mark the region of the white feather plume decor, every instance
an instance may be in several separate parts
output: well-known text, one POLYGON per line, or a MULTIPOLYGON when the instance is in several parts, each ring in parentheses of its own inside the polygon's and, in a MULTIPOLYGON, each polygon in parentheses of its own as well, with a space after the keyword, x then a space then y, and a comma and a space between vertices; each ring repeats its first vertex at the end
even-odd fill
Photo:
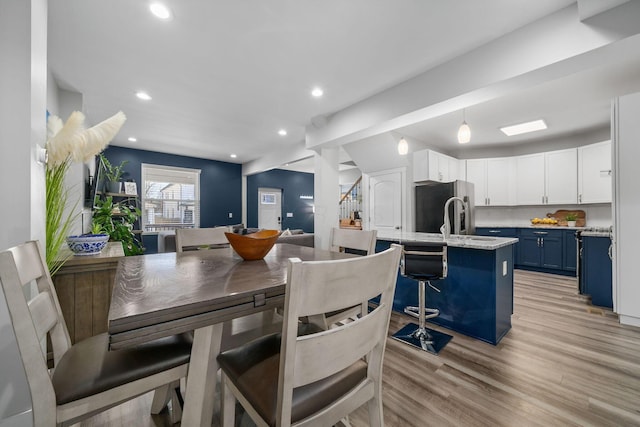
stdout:
POLYGON ((74 111, 63 126, 61 120, 56 116, 50 116, 48 122, 48 140, 46 146, 49 158, 48 165, 52 168, 63 163, 68 159, 75 162, 87 162, 103 150, 119 131, 126 120, 125 114, 121 111, 100 123, 88 129, 84 127, 85 115, 78 111, 74 111))

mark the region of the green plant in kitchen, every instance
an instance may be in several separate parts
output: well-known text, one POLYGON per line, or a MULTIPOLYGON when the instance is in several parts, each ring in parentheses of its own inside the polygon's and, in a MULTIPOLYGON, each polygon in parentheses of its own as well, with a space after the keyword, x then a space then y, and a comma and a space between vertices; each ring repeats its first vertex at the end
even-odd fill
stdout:
POLYGON ((97 200, 94 208, 92 222, 92 230, 100 230, 109 235, 111 241, 118 241, 122 242, 125 255, 138 255, 142 254, 144 250, 142 244, 136 237, 133 231, 134 223, 140 218, 141 210, 125 202, 115 203, 110 195, 105 198, 97 200))
POLYGON ((577 219, 577 214, 575 213, 568 213, 565 218, 567 222, 568 221, 576 221, 577 219))
POLYGON ((122 180, 124 173, 124 167, 128 162, 127 160, 123 161, 118 165, 113 165, 101 152, 100 157, 105 168, 105 176, 110 185, 116 186, 109 188, 109 191, 115 193, 120 193, 120 181, 122 180))

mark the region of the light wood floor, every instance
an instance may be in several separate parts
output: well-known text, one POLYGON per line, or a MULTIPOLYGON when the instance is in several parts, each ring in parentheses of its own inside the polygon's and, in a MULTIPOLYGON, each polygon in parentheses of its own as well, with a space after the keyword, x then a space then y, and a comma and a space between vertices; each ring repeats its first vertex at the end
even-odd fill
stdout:
MULTIPOLYGON (((385 357, 384 384, 385 422, 390 426, 640 426, 640 328, 621 326, 612 311, 591 306, 586 298, 578 294, 576 279, 517 270, 515 276, 515 301, 511 330, 496 347, 441 328, 434 328, 455 335, 439 356, 430 355, 389 338, 385 357)), ((169 426, 168 415, 149 416, 150 394, 82 422, 81 426, 169 426)), ((353 427, 368 426, 366 409, 362 408, 349 418, 353 427)), ((409 321, 408 317, 393 313, 389 333, 394 332, 409 321)))

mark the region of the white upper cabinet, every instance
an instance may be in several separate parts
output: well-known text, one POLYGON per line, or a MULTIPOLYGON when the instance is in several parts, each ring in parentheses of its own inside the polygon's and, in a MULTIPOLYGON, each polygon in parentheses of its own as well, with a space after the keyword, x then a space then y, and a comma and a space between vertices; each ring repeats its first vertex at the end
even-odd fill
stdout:
POLYGON ((612 173, 611 160, 611 140, 585 146, 578 147, 578 203, 610 203, 612 200, 612 184, 611 177, 612 173))
POLYGON ((516 201, 518 205, 563 204, 577 204, 577 149, 573 148, 564 150, 520 156, 516 157, 516 201))
POLYGON ((562 150, 545 153, 545 158, 546 162, 545 167, 546 177, 545 181, 546 187, 546 204, 577 204, 577 148, 572 149, 562 150))
POLYGON ((503 158, 481 159, 466 160, 466 180, 474 184, 476 206, 507 206, 515 204, 514 189, 514 179, 515 171, 513 158, 507 157, 503 158))
POLYGON ((521 205, 535 205, 544 204, 545 177, 544 158, 544 153, 535 154, 516 157, 516 204, 521 205))
POLYGON ((428 180, 443 182, 450 182, 459 179, 459 160, 449 156, 430 150, 421 150, 413 153, 413 181, 418 182, 428 180))

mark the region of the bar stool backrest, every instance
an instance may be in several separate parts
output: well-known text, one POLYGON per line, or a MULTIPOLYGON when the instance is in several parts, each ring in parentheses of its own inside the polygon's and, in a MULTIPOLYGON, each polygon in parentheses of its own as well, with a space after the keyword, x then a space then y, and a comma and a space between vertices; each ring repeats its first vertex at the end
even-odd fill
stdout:
POLYGON ((401 266, 401 274, 408 277, 418 280, 428 280, 445 278, 447 275, 447 246, 446 242, 412 242, 404 244, 404 247, 401 266))

